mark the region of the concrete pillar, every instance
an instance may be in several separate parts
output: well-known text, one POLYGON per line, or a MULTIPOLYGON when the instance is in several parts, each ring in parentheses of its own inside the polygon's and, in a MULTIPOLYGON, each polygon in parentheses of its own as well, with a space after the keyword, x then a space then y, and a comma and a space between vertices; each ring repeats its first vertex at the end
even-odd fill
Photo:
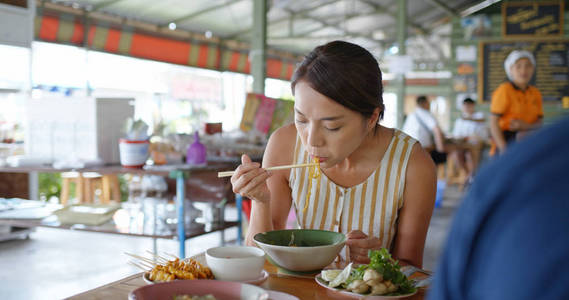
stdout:
MULTIPOLYGON (((405 55, 406 51, 407 27, 406 23, 407 21, 407 0, 398 0, 397 30, 398 55, 405 55)), ((397 128, 401 129, 403 124, 404 110, 405 88, 405 74, 400 74, 396 76, 397 94, 397 111, 396 124, 397 128)))
POLYGON ((253 92, 255 93, 264 94, 266 71, 266 49, 267 13, 267 1, 263 0, 253 0, 254 5, 253 16, 254 20, 253 25, 251 45, 251 50, 249 56, 251 64, 251 73, 253 77, 253 92))

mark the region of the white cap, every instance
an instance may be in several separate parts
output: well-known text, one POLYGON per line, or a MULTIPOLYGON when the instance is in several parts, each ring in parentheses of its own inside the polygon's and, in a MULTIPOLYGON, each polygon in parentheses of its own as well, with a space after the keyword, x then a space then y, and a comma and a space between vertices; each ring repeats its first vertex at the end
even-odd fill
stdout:
POLYGON ((527 58, 530 60, 534 67, 536 66, 536 62, 534 57, 533 54, 528 51, 522 50, 514 50, 509 54, 504 62, 504 66, 507 76, 509 80, 514 80, 512 79, 511 70, 511 66, 520 59, 523 58, 527 58))

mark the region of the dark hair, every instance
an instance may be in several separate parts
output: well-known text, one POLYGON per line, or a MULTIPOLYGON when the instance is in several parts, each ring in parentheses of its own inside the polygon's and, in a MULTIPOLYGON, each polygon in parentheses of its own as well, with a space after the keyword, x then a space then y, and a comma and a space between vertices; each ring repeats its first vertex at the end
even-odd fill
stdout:
POLYGON ((417 97, 416 102, 418 104, 422 104, 428 102, 428 100, 426 96, 425 95, 421 95, 417 97))
POLYGON ((370 118, 376 108, 380 108, 379 119, 383 118, 384 113, 382 75, 376 59, 365 49, 357 45, 343 41, 334 41, 317 47, 307 55, 294 72, 291 82, 291 87, 294 95, 296 84, 300 81, 305 81, 315 90, 336 102, 352 110, 361 113, 365 118, 370 118))
POLYGON ((475 101, 472 99, 468 97, 463 100, 463 104, 475 104, 475 101))

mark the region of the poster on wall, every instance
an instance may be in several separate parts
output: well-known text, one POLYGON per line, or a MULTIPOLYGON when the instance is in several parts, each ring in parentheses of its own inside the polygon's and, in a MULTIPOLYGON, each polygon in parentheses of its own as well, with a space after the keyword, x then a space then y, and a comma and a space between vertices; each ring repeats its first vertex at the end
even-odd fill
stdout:
POLYGON ((540 2, 534 1, 532 2, 505 2, 502 6, 502 33, 504 36, 515 37, 548 36, 559 36, 563 34, 563 21, 564 1, 558 1, 540 2))
POLYGON ((210 103, 214 103, 220 106, 223 104, 223 98, 222 94, 223 88, 223 84, 220 77, 202 76, 194 74, 179 72, 173 72, 169 74, 167 84, 169 84, 171 96, 177 99, 195 100, 206 101, 210 103))
POLYGON ((457 70, 457 74, 462 75, 467 75, 472 74, 475 72, 475 68, 473 64, 469 63, 462 63, 458 65, 457 70))
POLYGON ((477 80, 476 75, 472 74, 468 74, 470 75, 456 75, 454 78, 453 86, 455 92, 470 93, 476 93, 477 87, 477 80))
POLYGON ((477 55, 477 50, 476 46, 472 45, 465 46, 461 45, 463 46, 457 46, 456 49, 456 61, 461 62, 472 62, 476 61, 477 55))
POLYGON ((293 109, 294 103, 291 101, 267 97, 263 95, 250 93, 247 96, 240 126, 240 129, 245 132, 254 130, 264 135, 269 135, 277 129, 285 124, 292 122, 293 114, 293 109))
POLYGON ((264 134, 268 134, 271 124, 277 101, 277 100, 270 98, 266 97, 262 97, 255 116, 255 129, 259 132, 264 134))
POLYGON ((491 35, 492 28, 491 19, 486 15, 482 14, 480 15, 470 16, 461 19, 461 26, 464 31, 464 39, 469 40, 477 38, 489 36, 491 35))

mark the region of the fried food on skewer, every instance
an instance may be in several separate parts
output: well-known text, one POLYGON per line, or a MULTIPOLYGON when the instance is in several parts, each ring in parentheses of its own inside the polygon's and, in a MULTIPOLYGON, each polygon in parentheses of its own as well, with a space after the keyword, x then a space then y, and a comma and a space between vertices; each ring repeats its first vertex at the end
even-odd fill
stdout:
POLYGON ((159 282, 164 281, 169 281, 177 279, 185 280, 202 279, 215 279, 210 269, 204 266, 196 260, 190 259, 185 261, 177 258, 169 261, 165 264, 161 264, 157 265, 150 271, 148 276, 150 280, 159 282))

